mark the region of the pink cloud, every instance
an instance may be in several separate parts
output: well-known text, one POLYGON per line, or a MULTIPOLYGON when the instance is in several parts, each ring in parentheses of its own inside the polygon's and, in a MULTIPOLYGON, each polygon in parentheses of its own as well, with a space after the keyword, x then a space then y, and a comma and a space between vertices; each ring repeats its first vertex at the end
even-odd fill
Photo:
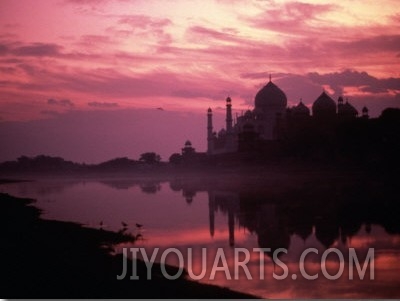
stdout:
POLYGON ((324 4, 313 4, 301 2, 291 2, 266 9, 265 11, 257 16, 246 19, 249 23, 259 28, 262 28, 273 31, 293 34, 303 33, 301 34, 309 33, 313 30, 319 30, 315 27, 311 27, 309 21, 318 20, 320 15, 336 9, 336 5, 324 4))
POLYGON ((201 26, 193 26, 189 28, 188 29, 188 34, 196 40, 200 37, 207 38, 211 38, 217 40, 238 43, 243 41, 243 38, 241 38, 237 35, 237 31, 234 31, 230 29, 226 29, 222 31, 220 31, 213 29, 208 28, 201 26))
POLYGON ((144 15, 130 15, 128 16, 121 16, 118 22, 120 24, 126 24, 133 28, 133 29, 138 28, 146 29, 147 28, 162 28, 164 27, 172 24, 171 20, 167 18, 154 18, 144 15))
MULTIPOLYGON (((272 72, 273 79, 287 94, 291 105, 301 98, 309 104, 319 95, 323 85, 327 85, 335 92, 334 97, 345 91, 358 107, 367 103, 377 116, 384 107, 398 105, 398 76, 395 72, 400 41, 394 30, 398 25, 377 25, 373 23, 363 26, 340 26, 333 21, 327 22, 326 15, 332 12, 340 14, 343 7, 302 2, 294 2, 283 4, 272 2, 259 14, 232 9, 230 1, 217 1, 218 5, 231 13, 233 22, 212 22, 208 19, 196 18, 197 11, 189 22, 170 12, 146 11, 146 4, 142 4, 142 9, 132 13, 131 6, 118 1, 72 0, 58 6, 48 6, 54 17, 65 16, 65 20, 72 20, 81 26, 71 25, 70 29, 55 25, 50 37, 39 20, 45 19, 38 10, 28 18, 17 17, 22 13, 15 11, 15 17, 19 20, 19 26, 5 29, 10 20, 5 20, 0 33, 1 109, 3 120, 22 118, 43 118, 47 99, 73 99, 76 110, 99 107, 103 104, 117 104, 121 109, 129 106, 142 107, 191 108, 196 112, 210 105, 216 108, 223 106, 225 97, 231 96, 238 111, 253 105, 254 96, 272 72), (260 37, 264 32, 269 34, 273 31, 281 33, 279 41, 260 37), (20 110, 24 102, 29 109, 20 110), (88 102, 97 103, 89 107, 88 102), (95 10, 87 11, 88 6, 95 10), (252 34, 253 28, 258 34, 252 34)), ((396 20, 398 14, 394 10, 392 20, 396 20)), ((7 4, 16 10, 15 4, 7 4)), ((56 110, 63 110, 62 105, 56 110)))

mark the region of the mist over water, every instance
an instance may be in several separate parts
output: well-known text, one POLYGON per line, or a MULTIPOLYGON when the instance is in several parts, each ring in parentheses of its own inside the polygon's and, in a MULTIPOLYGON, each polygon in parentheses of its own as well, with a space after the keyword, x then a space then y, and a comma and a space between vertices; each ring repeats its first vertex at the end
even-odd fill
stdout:
MULTIPOLYGON (((42 218, 76 222, 88 227, 130 233, 138 238, 135 242, 114 246, 117 253, 125 247, 144 248, 150 257, 155 248, 162 250, 173 247, 186 254, 188 248, 192 248, 196 257, 192 268, 196 275, 200 273, 200 248, 207 248, 207 274, 201 281, 268 298, 351 298, 374 297, 382 298, 398 296, 400 292, 400 281, 399 277, 400 231, 397 220, 399 207, 394 200, 399 197, 394 185, 386 181, 352 176, 287 175, 271 173, 268 177, 256 181, 239 177, 190 177, 169 179, 135 178, 70 179, 47 179, 1 185, 0 190, 16 196, 33 198, 37 200, 34 205, 43 210, 42 218), (253 252, 248 266, 254 280, 247 280, 244 273, 239 273, 239 280, 227 280, 224 273, 219 272, 214 280, 208 279, 217 248, 223 248, 228 264, 233 276, 233 261, 235 248, 244 248, 250 251, 254 248, 288 249, 288 253, 279 257, 289 268, 289 276, 298 272, 298 261, 301 254, 306 248, 317 248, 319 256, 308 256, 305 266, 309 274, 322 273, 317 267, 322 253, 332 247, 341 250, 345 259, 345 273, 337 280, 332 281, 321 277, 312 281, 299 277, 294 281, 291 276, 283 280, 277 280, 272 277, 272 273, 282 274, 282 269, 272 263, 272 253, 265 254, 265 280, 259 277, 259 256, 253 252), (348 248, 355 248, 359 260, 363 262, 369 248, 375 248, 375 279, 360 280, 357 273, 354 280, 348 280, 348 248)), ((339 266, 337 257, 331 255, 328 260, 333 275, 339 266)), ((170 255, 166 263, 177 264, 177 259, 170 255)))

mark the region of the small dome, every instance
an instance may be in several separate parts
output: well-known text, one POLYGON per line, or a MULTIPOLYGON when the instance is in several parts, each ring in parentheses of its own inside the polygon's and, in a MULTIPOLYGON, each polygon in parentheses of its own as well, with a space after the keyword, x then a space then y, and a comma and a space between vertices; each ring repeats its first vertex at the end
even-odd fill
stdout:
POLYGON ((248 119, 252 119, 253 117, 253 112, 251 110, 247 110, 244 115, 245 118, 248 119))
POLYGON ((273 107, 286 108, 287 102, 287 98, 284 92, 276 85, 270 81, 269 81, 267 85, 266 85, 256 94, 255 99, 255 107, 264 109, 265 108, 273 107))
POLYGON ((231 103, 231 98, 229 97, 227 97, 226 100, 227 103, 231 103))
POLYGON ((297 106, 292 109, 292 113, 295 115, 305 115, 309 116, 310 114, 310 109, 301 102, 303 101, 300 101, 300 102, 297 106))
POLYGON ((218 136, 221 137, 226 135, 226 130, 222 128, 218 133, 218 136))
POLYGON ((212 113, 212 109, 210 108, 208 108, 207 112, 210 113, 212 113))
POLYGON ((312 106, 313 115, 332 115, 336 114, 336 104, 334 100, 324 91, 315 101, 312 106))
POLYGON ((348 114, 356 115, 357 117, 358 113, 358 112, 355 107, 350 104, 350 103, 346 101, 346 102, 343 106, 342 110, 348 114))
POLYGON ((186 148, 187 147, 191 147, 192 145, 190 141, 188 139, 185 143, 186 148))
POLYGON ((369 110, 368 109, 365 105, 362 110, 363 113, 368 113, 369 110))

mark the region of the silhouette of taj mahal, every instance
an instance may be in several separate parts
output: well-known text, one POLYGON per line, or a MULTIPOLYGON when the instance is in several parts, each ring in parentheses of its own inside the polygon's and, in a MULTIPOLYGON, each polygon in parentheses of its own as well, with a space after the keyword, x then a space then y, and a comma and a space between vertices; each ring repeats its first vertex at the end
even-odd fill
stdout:
MULTIPOLYGON (((352 120, 358 118, 358 111, 348 101, 344 102, 343 97, 339 97, 337 103, 324 91, 313 103, 312 108, 312 116, 309 108, 300 100, 297 106, 287 108, 287 98, 285 94, 277 85, 273 83, 270 76, 269 82, 255 95, 255 106, 253 110, 248 110, 240 115, 232 116, 232 101, 229 96, 226 100, 226 127, 215 133, 213 126, 213 117, 211 107, 207 112, 207 154, 210 155, 248 151, 255 150, 261 150, 272 146, 278 141, 282 139, 295 129, 308 128, 311 126, 328 129, 339 122, 352 120)), ((368 109, 364 107, 360 118, 368 119, 368 109)))

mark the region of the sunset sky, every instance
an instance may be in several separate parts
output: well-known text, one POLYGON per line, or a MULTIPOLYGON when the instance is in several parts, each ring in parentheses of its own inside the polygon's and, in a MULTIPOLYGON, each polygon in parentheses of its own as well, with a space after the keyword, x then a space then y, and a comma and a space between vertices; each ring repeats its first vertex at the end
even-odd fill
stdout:
POLYGON ((95 0, 0 0, 0 161, 15 159, 21 155, 48 154, 79 162, 96 163, 124 155, 136 160, 141 152, 157 151, 165 161, 174 152, 178 152, 188 138, 197 150, 205 151, 206 108, 210 107, 214 110, 216 127, 222 126, 224 101, 227 96, 232 97, 235 113, 253 107, 255 93, 267 82, 270 73, 273 81, 286 93, 290 106, 298 103, 300 98, 309 106, 324 89, 335 99, 342 94, 360 111, 365 105, 376 118, 385 107, 400 107, 400 6, 398 0, 374 1, 264 1, 212 0, 207 1, 95 0))

